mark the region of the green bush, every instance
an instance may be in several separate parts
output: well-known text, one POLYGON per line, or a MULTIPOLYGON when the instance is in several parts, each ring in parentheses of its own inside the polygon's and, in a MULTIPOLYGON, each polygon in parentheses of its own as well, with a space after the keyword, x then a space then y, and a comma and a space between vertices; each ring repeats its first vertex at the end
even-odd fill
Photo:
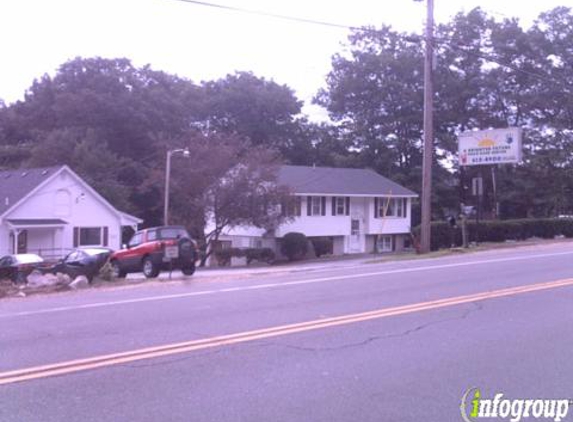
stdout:
POLYGON ((291 232, 284 235, 281 241, 281 253, 287 257, 289 261, 291 261, 304 258, 306 256, 308 248, 308 241, 306 236, 302 233, 295 232, 291 232))
POLYGON ((269 263, 269 264, 273 262, 275 258, 275 254, 273 250, 269 248, 250 248, 245 250, 245 254, 247 263, 247 265, 250 265, 252 261, 256 261, 269 263))
POLYGON ((324 255, 331 254, 333 253, 333 242, 332 238, 328 237, 314 237, 309 239, 313 245, 314 250, 317 257, 324 255))
MULTIPOLYGON (((478 228, 474 220, 468 220, 467 224, 468 234, 468 239, 471 243, 476 240, 476 233, 480 242, 503 242, 509 240, 524 240, 534 237, 549 239, 559 235, 562 235, 569 238, 573 237, 573 219, 542 218, 544 219, 526 219, 481 221, 478 228)), ((462 246, 462 241, 461 222, 459 222, 457 227, 453 228, 446 222, 433 222, 431 225, 431 249, 436 250, 442 248, 449 248, 452 244, 455 246, 462 246)), ((419 225, 413 230, 413 234, 419 239, 420 233, 419 225)))

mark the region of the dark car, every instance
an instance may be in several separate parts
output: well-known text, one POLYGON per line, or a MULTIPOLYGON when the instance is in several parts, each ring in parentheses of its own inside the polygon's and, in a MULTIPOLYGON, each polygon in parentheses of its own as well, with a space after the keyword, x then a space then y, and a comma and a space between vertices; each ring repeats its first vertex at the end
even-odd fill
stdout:
POLYGON ((142 272, 148 278, 156 277, 161 270, 170 270, 179 269, 186 275, 192 275, 195 270, 195 263, 197 259, 197 244, 189 235, 185 228, 181 226, 161 226, 137 231, 126 246, 122 249, 114 252, 110 258, 116 277, 124 277, 131 272, 142 272))
POLYGON ((50 268, 44 271, 55 274, 60 273, 69 275, 72 280, 81 275, 84 275, 90 283, 99 272, 101 268, 108 260, 112 252, 110 248, 96 247, 81 248, 71 251, 67 256, 50 268))
POLYGON ((35 269, 39 269, 45 265, 43 258, 35 254, 14 254, 10 255, 7 255, 0 258, 0 280, 4 279, 8 279, 15 283, 25 284, 27 280, 27 276, 35 269))

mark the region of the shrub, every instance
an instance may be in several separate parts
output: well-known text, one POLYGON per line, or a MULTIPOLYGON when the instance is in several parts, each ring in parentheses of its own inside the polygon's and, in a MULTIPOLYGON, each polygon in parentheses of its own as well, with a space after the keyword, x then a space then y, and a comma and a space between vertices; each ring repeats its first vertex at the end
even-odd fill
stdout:
POLYGON ((108 260, 99 270, 98 276, 101 280, 108 281, 115 281, 114 273, 113 268, 110 262, 108 260))
MULTIPOLYGON (((474 220, 467 221, 468 237, 470 241, 474 241, 477 233, 480 242, 502 242, 508 240, 525 240, 532 237, 544 238, 547 239, 560 235, 568 237, 573 237, 573 219, 542 218, 538 219, 520 219, 495 221, 481 221, 478 228, 474 220)), ((431 250, 450 247, 452 243, 456 246, 462 246, 462 240, 461 223, 458 223, 458 227, 453 228, 446 222, 433 222, 431 225, 431 250)), ((419 238, 420 230, 419 226, 413 230, 413 234, 419 238)))
POLYGON ((333 242, 332 238, 328 237, 314 237, 309 239, 313 245, 314 250, 317 257, 324 255, 331 254, 333 253, 333 242))
POLYGON ((245 254, 247 263, 248 266, 253 261, 265 262, 269 264, 273 262, 275 258, 275 254, 273 250, 269 248, 250 248, 245 250, 245 254))
POLYGON ((308 241, 306 237, 303 233, 295 232, 291 232, 284 235, 281 241, 281 253, 285 255, 288 259, 290 261, 301 259, 306 255, 308 248, 308 241))

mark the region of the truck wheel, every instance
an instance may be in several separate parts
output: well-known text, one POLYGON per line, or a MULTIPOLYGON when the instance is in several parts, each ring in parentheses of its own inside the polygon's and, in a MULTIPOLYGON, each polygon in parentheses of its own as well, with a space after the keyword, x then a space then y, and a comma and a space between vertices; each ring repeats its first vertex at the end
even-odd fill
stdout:
POLYGON ((146 257, 143 261, 143 273, 146 278, 154 278, 158 276, 159 272, 159 267, 156 265, 154 263, 150 257, 146 257))
POLYGON ((187 276, 190 276, 194 274, 196 268, 195 263, 191 263, 191 264, 183 268, 182 269, 183 274, 187 276))

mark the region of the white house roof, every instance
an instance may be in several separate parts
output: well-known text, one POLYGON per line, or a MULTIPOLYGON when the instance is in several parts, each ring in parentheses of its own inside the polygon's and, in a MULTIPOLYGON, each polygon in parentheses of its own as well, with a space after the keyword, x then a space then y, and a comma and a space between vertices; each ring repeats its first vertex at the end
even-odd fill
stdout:
POLYGON ((124 226, 134 226, 143 222, 141 219, 132 215, 128 214, 124 212, 120 212, 121 225, 124 226))
POLYGON ((418 197, 416 193, 388 179, 369 169, 318 167, 295 166, 286 165, 280 167, 278 174, 278 183, 290 187, 295 194, 322 195, 361 196, 387 196, 418 197))
MULTIPOLYGON (((105 205, 118 214, 122 224, 129 225, 139 224, 143 221, 136 217, 120 211, 114 207, 66 165, 61 166, 13 170, 5 171, 0 171, 0 218, 18 204, 30 196, 45 183, 57 174, 63 171, 67 171, 74 177, 89 191, 105 205)), ((40 222, 41 218, 36 220, 40 222)))

